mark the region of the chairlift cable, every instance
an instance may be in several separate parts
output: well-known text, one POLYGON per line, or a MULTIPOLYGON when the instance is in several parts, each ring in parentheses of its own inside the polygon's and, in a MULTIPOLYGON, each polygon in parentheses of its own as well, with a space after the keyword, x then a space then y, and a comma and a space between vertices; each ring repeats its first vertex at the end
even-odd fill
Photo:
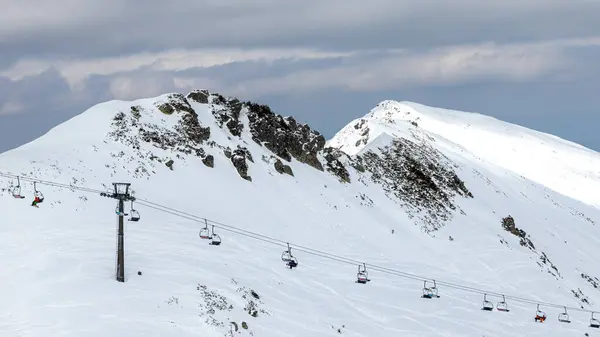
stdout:
MULTIPOLYGON (((287 247, 288 241, 281 240, 258 233, 246 230, 233 226, 210 220, 166 206, 144 199, 136 198, 136 201, 143 206, 196 222, 201 222, 200 219, 209 221, 219 229, 275 245, 287 247)), ((511 296, 505 294, 454 283, 442 281, 436 278, 436 283, 445 287, 474 293, 485 294, 500 297, 518 302, 529 304, 535 304, 539 306, 568 309, 574 311, 591 313, 592 317, 591 322, 596 322, 597 319, 592 316, 596 311, 572 307, 525 298, 517 296, 511 296)), ((105 190, 101 190, 50 181, 41 180, 23 176, 0 172, 0 177, 4 177, 9 178, 32 182, 37 182, 44 185, 98 194, 107 192, 105 190)), ((334 254, 303 246, 290 244, 294 249, 308 254, 348 264, 356 265, 358 263, 362 264, 364 262, 334 254)), ((421 276, 377 265, 369 264, 370 269, 387 274, 404 278, 422 281, 431 281, 435 278, 421 276)))

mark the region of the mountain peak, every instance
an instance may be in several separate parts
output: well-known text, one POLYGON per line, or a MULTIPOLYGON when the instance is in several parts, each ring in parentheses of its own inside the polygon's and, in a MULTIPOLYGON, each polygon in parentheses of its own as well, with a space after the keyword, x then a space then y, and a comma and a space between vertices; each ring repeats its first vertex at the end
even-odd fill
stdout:
POLYGON ((600 198, 594 191, 600 188, 600 181, 594 178, 598 176, 597 169, 600 165, 600 157, 597 152, 558 137, 499 120, 482 114, 432 107, 408 101, 399 102, 387 100, 380 103, 363 117, 350 122, 329 141, 328 145, 351 155, 358 154, 371 148, 379 146, 381 142, 373 142, 384 134, 395 138, 420 139, 424 137, 436 142, 451 152, 504 169, 518 176, 522 176, 573 198, 592 205, 600 206, 600 198), (576 176, 567 182, 564 177, 576 171, 576 176))

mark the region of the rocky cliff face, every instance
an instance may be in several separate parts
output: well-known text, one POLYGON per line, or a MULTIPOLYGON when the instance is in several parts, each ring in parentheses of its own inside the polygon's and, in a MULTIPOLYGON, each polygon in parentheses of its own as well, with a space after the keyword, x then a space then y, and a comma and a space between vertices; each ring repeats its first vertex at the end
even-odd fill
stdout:
MULTIPOLYGON (((284 117, 273 112, 268 106, 250 102, 242 102, 235 98, 198 89, 186 95, 174 94, 165 96, 154 104, 154 108, 149 111, 139 106, 131 106, 129 111, 119 111, 115 113, 110 140, 120 142, 138 150, 138 158, 128 160, 139 160, 139 170, 134 173, 151 175, 153 162, 157 161, 176 171, 177 157, 189 155, 199 157, 206 166, 217 169, 214 157, 215 153, 220 153, 226 157, 241 178, 252 182, 251 167, 255 157, 247 147, 239 145, 235 148, 221 144, 211 138, 213 125, 226 131, 229 136, 244 142, 252 141, 271 152, 274 158, 269 160, 276 172, 293 176, 293 160, 335 176, 342 184, 363 183, 377 184, 408 213, 425 232, 432 232, 442 227, 455 211, 461 211, 455 202, 455 198, 473 198, 472 194, 457 174, 452 163, 423 139, 419 142, 403 138, 397 138, 383 148, 353 156, 349 156, 340 150, 326 146, 326 140, 322 135, 305 124, 298 123, 293 117, 284 117), (149 144, 153 147, 173 153, 175 157, 164 157, 143 149, 140 143, 149 144), (159 124, 153 119, 143 117, 160 113, 165 123, 159 124), (200 118, 198 108, 205 114, 200 118)), ((369 130, 365 127, 364 133, 367 138, 369 130)))

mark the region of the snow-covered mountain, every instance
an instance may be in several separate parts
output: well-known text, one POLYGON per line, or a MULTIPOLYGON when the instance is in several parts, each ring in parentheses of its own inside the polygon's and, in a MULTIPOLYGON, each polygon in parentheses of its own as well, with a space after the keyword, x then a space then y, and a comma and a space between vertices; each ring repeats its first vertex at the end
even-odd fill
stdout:
POLYGON ((362 118, 351 122, 330 140, 292 118, 279 116, 265 106, 196 90, 186 95, 172 94, 130 102, 112 101, 96 105, 32 142, 0 155, 0 174, 20 176, 24 200, 10 197, 16 179, 3 178, 0 249, 4 261, 0 281, 0 336, 428 336, 577 336, 600 333, 589 326, 591 314, 574 309, 596 310, 600 304, 597 244, 600 240, 596 191, 600 154, 558 138, 476 114, 432 108, 413 103, 384 101, 362 118), (115 282, 116 221, 115 201, 77 187, 110 190, 112 182, 130 182, 138 200, 133 206, 141 213, 141 221, 125 223, 125 283, 115 282), (198 236, 205 223, 178 211, 213 220, 223 244, 214 247, 198 236), (39 208, 30 207, 33 192, 32 179, 74 185, 72 189, 37 183, 46 198, 39 208), (481 310, 484 291, 495 305, 504 293, 510 312, 481 310), (436 279, 440 298, 421 299, 425 279, 436 279), (291 270, 280 260, 287 241, 300 265, 291 270), (355 284, 358 262, 365 262, 371 283, 355 284), (549 304, 568 306, 571 324, 557 322, 562 309, 549 304), (534 322, 537 302, 549 318, 543 323, 534 322), (226 230, 235 225, 237 233, 226 230))

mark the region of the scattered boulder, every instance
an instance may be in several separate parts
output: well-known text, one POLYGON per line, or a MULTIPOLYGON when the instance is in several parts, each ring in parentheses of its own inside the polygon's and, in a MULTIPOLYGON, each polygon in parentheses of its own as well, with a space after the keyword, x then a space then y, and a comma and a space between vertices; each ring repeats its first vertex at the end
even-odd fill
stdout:
POLYGON ((173 166, 174 162, 171 158, 171 160, 168 160, 165 164, 166 166, 172 170, 173 170, 173 166))
POLYGON ((131 112, 135 119, 138 120, 141 116, 141 107, 139 106, 131 106, 131 112))
POLYGON ((290 166, 285 164, 279 159, 277 159, 274 164, 274 166, 275 170, 281 174, 287 174, 291 176, 294 176, 293 172, 290 166))
POLYGON ((214 156, 210 155, 207 155, 202 161, 207 167, 214 168, 214 156))
POLYGON ((507 231, 516 236, 520 238, 520 245, 526 247, 527 247, 531 250, 535 250, 535 247, 532 241, 528 237, 527 233, 524 230, 517 228, 514 219, 510 214, 502 219, 502 227, 507 231))

